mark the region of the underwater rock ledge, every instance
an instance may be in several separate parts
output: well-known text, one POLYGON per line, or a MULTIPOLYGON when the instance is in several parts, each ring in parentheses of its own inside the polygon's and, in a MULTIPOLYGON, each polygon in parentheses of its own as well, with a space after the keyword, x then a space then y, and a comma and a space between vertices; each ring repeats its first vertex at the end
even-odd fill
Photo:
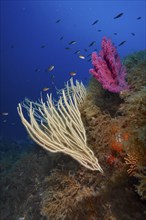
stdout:
MULTIPOLYGON (((145 51, 128 56, 124 62, 128 70, 127 81, 131 88, 128 92, 115 95, 103 91, 99 84, 92 79, 89 83, 87 90, 87 96, 83 104, 80 108, 81 117, 86 130, 88 146, 92 149, 100 164, 104 171, 104 174, 94 171, 88 170, 70 157, 60 153, 55 155, 42 150, 35 145, 28 151, 24 152, 17 157, 17 161, 10 157, 12 151, 11 144, 6 143, 8 151, 2 155, 2 166, 0 182, 1 188, 1 220, 7 220, 9 219, 40 220, 121 220, 126 219, 131 220, 135 219, 142 220, 146 219, 146 177, 145 173, 146 169, 146 141, 145 137, 146 127, 146 89, 145 85, 146 75, 146 68, 145 51)), ((19 143, 14 146, 19 149, 19 143)))

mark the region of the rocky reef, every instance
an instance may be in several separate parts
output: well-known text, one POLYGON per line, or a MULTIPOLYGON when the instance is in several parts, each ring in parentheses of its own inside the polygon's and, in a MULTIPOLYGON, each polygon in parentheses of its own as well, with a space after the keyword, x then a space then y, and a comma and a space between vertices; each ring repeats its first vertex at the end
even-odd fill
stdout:
POLYGON ((1 160, 1 176, 0 180, 1 192, 1 220, 9 220, 82 220, 131 220, 135 219, 142 220, 146 219, 146 126, 146 51, 141 51, 125 57, 124 64, 127 69, 127 81, 129 86, 129 90, 120 92, 119 94, 114 94, 104 90, 95 78, 91 79, 87 88, 87 96, 84 102, 80 108, 81 115, 86 131, 88 145, 93 151, 97 157, 104 172, 103 174, 96 171, 88 170, 70 157, 63 154, 55 154, 49 153, 39 148, 35 145, 31 146, 26 152, 20 149, 20 144, 13 143, 13 148, 11 147, 12 143, 1 143, 2 147, 1 160), (15 152, 21 152, 16 158, 15 152), (4 150, 7 145, 7 151, 4 150))

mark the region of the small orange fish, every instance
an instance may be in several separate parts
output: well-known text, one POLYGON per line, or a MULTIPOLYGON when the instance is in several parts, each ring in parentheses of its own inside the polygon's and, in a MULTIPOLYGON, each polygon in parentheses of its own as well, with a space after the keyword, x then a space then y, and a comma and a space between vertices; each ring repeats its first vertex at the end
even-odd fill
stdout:
POLYGON ((43 91, 48 91, 50 89, 48 88, 43 88, 43 91))
POLYGON ((71 77, 72 76, 75 76, 76 74, 76 72, 70 72, 71 77))
POLYGON ((79 55, 80 60, 81 59, 85 59, 86 58, 82 55, 79 55))

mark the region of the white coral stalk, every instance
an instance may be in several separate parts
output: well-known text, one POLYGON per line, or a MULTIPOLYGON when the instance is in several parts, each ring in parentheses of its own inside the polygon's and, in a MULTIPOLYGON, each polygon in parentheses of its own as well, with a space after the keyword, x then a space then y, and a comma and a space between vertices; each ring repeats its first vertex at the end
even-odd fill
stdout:
MULTIPOLYGON (((23 124, 26 128, 29 134, 34 141, 45 149, 52 152, 62 152, 69 155, 75 159, 81 164, 87 168, 91 170, 98 170, 103 173, 103 171, 98 162, 98 159, 94 155, 93 151, 87 146, 86 134, 85 129, 83 124, 78 106, 83 97, 81 97, 82 91, 69 95, 70 93, 66 93, 66 91, 62 90, 61 95, 56 105, 54 105, 51 94, 47 96, 47 101, 45 104, 42 99, 37 107, 37 115, 36 112, 35 106, 32 101, 27 106, 27 112, 29 107, 29 112, 30 122, 28 122, 24 116, 22 111, 22 107, 26 108, 24 105, 19 104, 17 108, 20 117, 23 124), (39 119, 42 118, 41 123, 36 119, 38 116, 39 111, 39 119)), ((83 88, 83 84, 79 87, 83 88)))

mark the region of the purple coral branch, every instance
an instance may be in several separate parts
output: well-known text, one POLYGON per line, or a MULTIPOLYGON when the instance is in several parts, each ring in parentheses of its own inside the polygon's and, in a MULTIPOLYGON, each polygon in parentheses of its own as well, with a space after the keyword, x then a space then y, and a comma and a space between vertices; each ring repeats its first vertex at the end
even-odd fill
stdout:
POLYGON ((112 44, 111 40, 106 39, 106 37, 105 36, 102 40, 102 49, 99 53, 99 55, 95 52, 92 53, 92 63, 94 67, 94 68, 89 70, 92 75, 102 84, 103 88, 109 91, 114 93, 118 93, 129 88, 128 87, 126 80, 125 82, 126 71, 125 67, 121 64, 120 58, 117 52, 115 46, 112 44))

